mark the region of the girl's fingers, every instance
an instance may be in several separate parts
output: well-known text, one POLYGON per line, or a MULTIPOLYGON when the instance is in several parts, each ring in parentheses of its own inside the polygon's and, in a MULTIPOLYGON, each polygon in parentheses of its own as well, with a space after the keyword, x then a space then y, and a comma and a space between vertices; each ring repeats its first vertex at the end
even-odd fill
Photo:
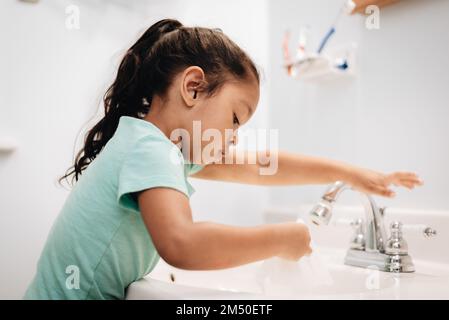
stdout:
POLYGON ((416 184, 422 185, 423 183, 421 179, 414 173, 405 173, 399 177, 401 178, 399 179, 412 182, 416 184))
POLYGON ((395 172, 386 176, 384 185, 379 189, 379 194, 390 197, 394 197, 394 192, 387 187, 392 184, 396 186, 400 186, 405 187, 411 190, 416 186, 424 185, 422 181, 415 173, 407 172, 395 172))
POLYGON ((387 176, 386 180, 388 185, 389 184, 391 183, 397 186, 404 186, 412 188, 416 185, 423 185, 423 183, 421 179, 414 173, 406 172, 396 172, 387 176))
POLYGON ((402 180, 400 185, 408 188, 409 189, 413 189, 415 187, 415 183, 410 181, 404 180, 402 180))
POLYGON ((394 185, 398 186, 402 186, 406 187, 410 189, 415 187, 415 186, 419 184, 418 181, 405 179, 401 179, 401 180, 395 182, 394 185))
POLYGON ((359 187, 360 191, 364 192, 378 195, 386 197, 393 197, 396 195, 394 191, 389 188, 391 184, 392 185, 405 187, 411 190, 416 186, 423 185, 422 181, 415 173, 409 172, 395 172, 385 175, 379 175, 375 178, 378 178, 367 182, 359 187))
POLYGON ((383 187, 379 186, 374 192, 379 195, 381 196, 388 197, 393 197, 395 196, 395 192, 393 190, 386 188, 388 187, 383 187))

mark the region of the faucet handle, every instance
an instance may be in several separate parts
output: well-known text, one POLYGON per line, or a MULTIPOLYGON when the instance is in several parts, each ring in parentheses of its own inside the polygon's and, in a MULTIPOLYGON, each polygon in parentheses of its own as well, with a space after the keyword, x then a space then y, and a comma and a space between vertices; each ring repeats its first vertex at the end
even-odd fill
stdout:
POLYGON ((355 232, 353 238, 351 239, 350 246, 351 249, 360 250, 364 250, 365 248, 365 240, 364 225, 364 220, 359 218, 351 222, 350 224, 353 228, 355 232))
POLYGON ((437 230, 424 224, 405 224, 403 227, 404 230, 408 231, 412 231, 420 233, 427 239, 433 238, 433 237, 437 236, 437 230))
POLYGON ((426 227, 423 231, 423 235, 427 238, 431 238, 436 236, 437 235, 437 231, 434 229, 430 227, 426 227))
POLYGON ((390 228, 390 237, 387 241, 385 249, 385 252, 390 255, 407 255, 408 253, 408 247, 407 243, 403 237, 402 232, 402 223, 398 221, 395 221, 391 223, 390 228))

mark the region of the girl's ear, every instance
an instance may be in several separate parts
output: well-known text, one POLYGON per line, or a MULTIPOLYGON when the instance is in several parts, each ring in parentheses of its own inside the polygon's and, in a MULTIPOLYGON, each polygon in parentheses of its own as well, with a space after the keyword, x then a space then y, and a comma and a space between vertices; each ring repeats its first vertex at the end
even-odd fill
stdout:
POLYGON ((204 84, 206 83, 204 71, 200 67, 196 66, 191 66, 184 70, 181 79, 181 87, 180 89, 181 95, 187 107, 193 107, 200 98, 200 93, 204 88, 204 84))

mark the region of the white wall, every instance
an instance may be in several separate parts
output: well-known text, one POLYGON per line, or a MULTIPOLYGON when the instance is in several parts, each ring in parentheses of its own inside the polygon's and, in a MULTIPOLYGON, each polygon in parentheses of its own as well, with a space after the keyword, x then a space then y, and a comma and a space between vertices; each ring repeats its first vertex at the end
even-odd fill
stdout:
MULTIPOLYGON (((254 0, 242 3, 238 1, 215 2, 207 1, 180 1, 127 1, 123 0, 107 1, 41 1, 35 5, 9 0, 0 2, 0 37, 1 41, 0 78, 0 136, 9 135, 16 137, 20 144, 18 150, 10 155, 0 154, 0 299, 21 298, 34 273, 35 265, 49 230, 68 193, 55 182, 71 163, 75 139, 83 125, 96 113, 103 93, 112 80, 121 56, 143 31, 158 19, 169 17, 175 17, 187 25, 192 24, 219 27, 238 43, 244 47, 261 67, 266 67, 268 62, 267 23, 267 2, 254 0), (80 30, 69 30, 65 27, 66 7, 73 4, 80 8, 80 30)), ((255 203, 241 200, 247 197, 265 199, 266 189, 251 187, 233 188, 229 185, 220 183, 208 184, 193 182, 198 191, 191 202, 196 218, 238 224, 253 224, 261 221, 262 200, 255 203)), ((266 105, 267 96, 263 94, 259 112, 250 125, 263 127, 267 122, 266 105)))
MULTIPOLYGON (((272 67, 270 93, 270 112, 271 126, 282 129, 280 135, 280 147, 302 153, 338 159, 380 171, 409 170, 415 171, 425 180, 425 186, 413 190, 397 189, 396 199, 379 198, 379 203, 389 206, 422 209, 448 209, 449 171, 447 165, 449 161, 449 89, 449 44, 447 40, 449 1, 441 0, 430 1, 410 0, 380 10, 380 30, 366 30, 364 17, 357 15, 343 17, 337 27, 335 37, 330 41, 329 46, 354 41, 358 43, 357 65, 358 73, 356 79, 318 84, 305 83, 289 78, 280 66, 282 62, 281 40, 284 30, 288 28, 293 32, 293 41, 297 37, 300 26, 307 24, 311 26, 312 48, 316 50, 318 43, 334 19, 342 1, 327 0, 299 1, 282 0, 270 2, 271 33, 270 58, 272 67)), ((316 202, 324 190, 323 186, 302 186, 293 188, 274 188, 270 199, 271 205, 284 206, 316 202)), ((342 196, 342 202, 352 200, 351 196, 342 196)))

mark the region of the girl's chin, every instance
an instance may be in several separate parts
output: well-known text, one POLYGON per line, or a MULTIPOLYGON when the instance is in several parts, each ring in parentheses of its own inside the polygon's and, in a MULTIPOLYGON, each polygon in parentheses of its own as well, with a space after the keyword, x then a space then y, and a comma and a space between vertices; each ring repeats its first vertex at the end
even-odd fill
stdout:
POLYGON ((206 162, 208 164, 219 164, 224 163, 224 161, 221 157, 220 159, 211 160, 206 162))

